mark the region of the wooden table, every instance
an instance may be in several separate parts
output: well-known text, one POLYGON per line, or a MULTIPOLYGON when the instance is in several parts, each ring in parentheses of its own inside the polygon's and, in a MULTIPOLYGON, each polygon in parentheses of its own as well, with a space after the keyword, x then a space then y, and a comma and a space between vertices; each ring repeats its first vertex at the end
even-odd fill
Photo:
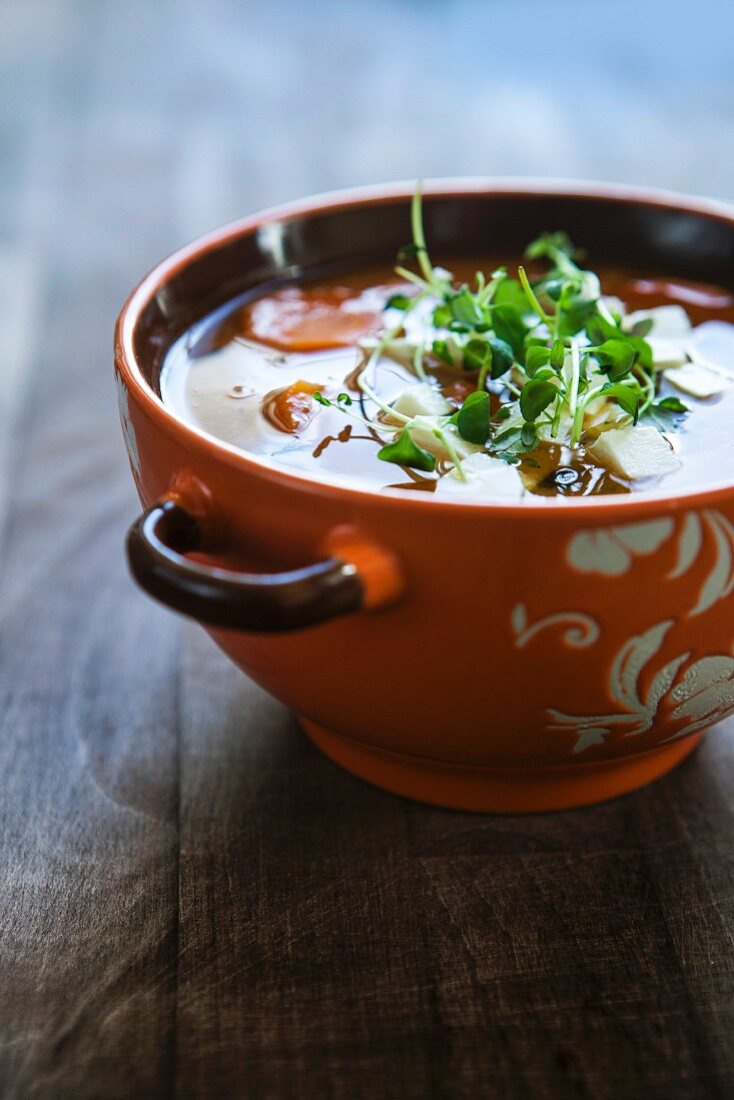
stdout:
POLYGON ((425 172, 520 171, 630 178, 734 196, 730 5, 698 2, 696 23, 662 5, 617 5, 594 23, 584 3, 471 3, 271 4, 7 0, 0 4, 0 505, 2 565, 0 579, 0 1094, 5 1097, 443 1098, 724 1098, 734 1089, 734 745, 731 722, 674 774, 643 792, 594 809, 539 817, 481 817, 423 808, 372 789, 336 769, 305 742, 289 713, 232 669, 201 632, 144 599, 126 577, 121 542, 137 506, 120 439, 111 373, 111 323, 128 289, 143 270, 188 236, 260 205, 329 186, 425 172), (559 32, 596 64, 558 76, 541 65, 562 55, 559 32), (535 30, 526 67, 518 43, 529 26, 535 30))

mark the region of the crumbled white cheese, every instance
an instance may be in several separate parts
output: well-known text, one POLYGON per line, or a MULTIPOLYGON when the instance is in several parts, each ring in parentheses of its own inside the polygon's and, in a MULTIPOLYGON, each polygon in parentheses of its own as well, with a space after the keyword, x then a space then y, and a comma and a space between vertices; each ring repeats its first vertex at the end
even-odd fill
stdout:
POLYGON ((406 427, 413 442, 419 447, 438 457, 452 459, 451 453, 444 443, 436 434, 437 428, 443 436, 448 438, 453 449, 461 460, 483 449, 463 439, 454 426, 448 423, 438 424, 435 418, 418 415, 412 419, 406 427))
POLYGON ((703 364, 690 362, 674 369, 668 369, 665 373, 665 379, 679 390, 695 398, 704 399, 720 394, 730 387, 730 383, 723 375, 703 364))
POLYGON ((633 332, 636 325, 650 320, 653 324, 645 338, 653 354, 653 361, 658 371, 666 371, 673 367, 681 366, 689 360, 686 345, 692 331, 688 313, 680 306, 656 306, 655 309, 637 309, 622 320, 622 327, 625 332, 633 332))
POLYGON ((638 323, 652 321, 652 326, 649 332, 649 336, 654 338, 673 339, 685 338, 690 335, 692 326, 687 314, 683 307, 677 304, 671 304, 648 309, 637 310, 626 316, 623 321, 623 327, 626 332, 631 332, 638 323))
MULTIPOLYGON (((425 342, 411 336, 392 339, 386 346, 382 353, 385 358, 391 359, 401 365, 413 370, 416 351, 419 346, 423 347, 426 354, 436 357, 431 348, 432 339, 425 342)), ((464 358, 463 344, 456 334, 449 332, 442 338, 445 343, 447 353, 455 369, 462 369, 464 358)), ((365 350, 371 350, 367 341, 363 340, 359 345, 365 350)))
MULTIPOLYGON (((412 369, 417 346, 417 342, 404 338, 394 338, 384 349, 382 354, 393 361, 410 369, 412 369)), ((377 345, 377 341, 371 340, 369 342, 365 340, 360 342, 360 346, 365 350, 373 350, 377 345)))
POLYGON ((688 360, 685 341, 659 337, 648 336, 644 338, 650 346, 652 353, 654 365, 657 370, 668 370, 683 366, 688 360))
POLYGON ((436 486, 436 495, 441 496, 459 496, 519 498, 525 490, 517 468, 485 453, 476 453, 462 461, 462 467, 466 480, 462 480, 458 470, 454 469, 449 473, 440 478, 436 486))
POLYGON ((427 383, 421 383, 410 387, 402 392, 393 404, 395 411, 407 417, 424 416, 440 416, 449 414, 453 411, 453 407, 440 392, 439 390, 427 383))
POLYGON ((666 440, 656 428, 645 426, 606 430, 589 448, 589 452, 594 459, 612 472, 630 480, 635 480, 646 477, 662 476, 677 470, 681 464, 672 451, 666 440))
POLYGON ((644 322, 652 322, 652 327, 644 338, 651 347, 655 367, 660 371, 681 366, 688 360, 686 344, 693 328, 686 312, 681 305, 671 304, 646 310, 638 310, 624 318, 622 325, 625 332, 632 333, 637 325, 644 322))

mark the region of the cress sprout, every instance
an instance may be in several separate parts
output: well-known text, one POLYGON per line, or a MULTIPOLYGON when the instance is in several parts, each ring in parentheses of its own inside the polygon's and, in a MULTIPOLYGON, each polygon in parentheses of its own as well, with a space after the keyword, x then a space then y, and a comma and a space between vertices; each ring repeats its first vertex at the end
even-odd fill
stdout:
MULTIPOLYGON (((547 269, 534 279, 519 265, 516 279, 502 267, 486 275, 478 271, 473 284, 456 285, 450 273, 432 263, 425 238, 421 188, 417 186, 411 205, 412 244, 400 253, 412 255, 417 271, 399 264, 394 270, 408 285, 385 302, 385 312, 397 318, 371 350, 357 379, 361 393, 378 407, 379 419, 367 421, 382 443, 379 459, 430 473, 436 468, 436 453, 451 462, 463 478, 461 448, 478 449, 514 464, 544 441, 576 448, 593 439, 605 428, 635 426, 642 417, 661 431, 671 429, 688 410, 678 397, 658 397, 659 381, 644 321, 627 330, 614 299, 604 298, 598 276, 580 265, 581 258, 565 233, 542 233, 525 250, 527 260, 547 269), (432 417, 430 434, 426 437, 426 416, 408 417, 383 401, 376 392, 372 378, 382 356, 396 355, 405 342, 414 316, 419 334, 410 345, 409 367, 422 384, 432 385, 432 371, 448 368, 470 378, 474 388, 453 413, 432 417)), ((351 397, 342 393, 332 402, 319 393, 313 399, 350 413, 351 397)))

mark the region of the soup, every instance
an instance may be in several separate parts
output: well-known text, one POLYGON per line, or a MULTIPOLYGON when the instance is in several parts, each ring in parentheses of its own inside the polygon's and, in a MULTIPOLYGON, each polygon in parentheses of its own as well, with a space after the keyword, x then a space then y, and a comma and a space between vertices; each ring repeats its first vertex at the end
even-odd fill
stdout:
POLYGON ((169 350, 161 375, 161 397, 181 418, 230 444, 312 476, 461 499, 518 499, 531 494, 547 499, 700 487, 734 477, 734 296, 724 289, 615 269, 584 270, 563 234, 552 234, 531 245, 528 271, 518 262, 482 257, 446 262, 450 271, 430 264, 415 204, 412 267, 370 269, 335 279, 281 286, 262 295, 238 297, 192 327, 169 350))

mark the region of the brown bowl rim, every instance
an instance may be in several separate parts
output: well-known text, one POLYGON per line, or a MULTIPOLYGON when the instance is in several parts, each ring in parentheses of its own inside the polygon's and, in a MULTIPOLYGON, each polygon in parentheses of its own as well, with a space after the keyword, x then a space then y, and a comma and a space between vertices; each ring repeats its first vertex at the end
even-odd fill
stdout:
MULTIPOLYGON (((474 500, 435 499, 432 495, 374 487, 346 477, 314 477, 297 470, 288 470, 266 456, 257 456, 230 444, 183 420, 164 404, 145 379, 134 349, 134 335, 142 312, 164 284, 193 259, 272 223, 340 209, 381 204, 396 199, 409 199, 415 190, 415 179, 325 192, 271 207, 213 229, 181 247, 156 264, 133 289, 121 309, 115 328, 115 364, 123 379, 162 429, 178 433, 190 451, 206 449, 227 465, 249 470, 253 474, 280 485, 299 485, 316 495, 335 497, 353 502, 356 496, 384 506, 406 510, 426 508, 446 514, 447 510, 496 511, 516 519, 541 512, 546 518, 574 516, 600 519, 600 513, 618 513, 620 517, 695 506, 700 508, 734 495, 734 479, 705 488, 671 492, 644 490, 627 495, 574 498, 530 498, 508 501, 501 498, 474 500)), ((437 177, 423 182, 424 195, 449 198, 478 194, 531 196, 548 194, 582 200, 600 198, 620 203, 662 208, 701 215, 734 224, 734 205, 721 200, 691 196, 666 189, 578 180, 513 177, 437 177)))

